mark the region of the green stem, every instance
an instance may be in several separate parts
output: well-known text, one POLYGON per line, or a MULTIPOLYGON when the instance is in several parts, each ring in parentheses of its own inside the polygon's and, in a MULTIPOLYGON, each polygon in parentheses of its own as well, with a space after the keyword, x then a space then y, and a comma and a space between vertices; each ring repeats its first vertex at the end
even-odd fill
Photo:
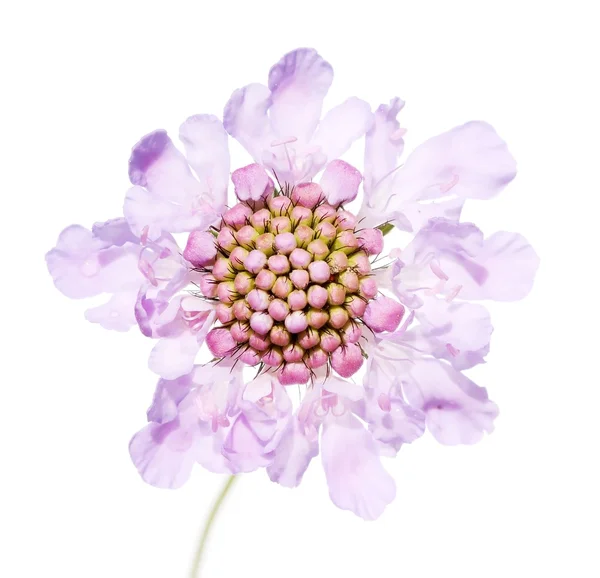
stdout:
POLYGON ((214 503, 212 508, 206 521, 201 536, 200 541, 196 550, 189 575, 190 578, 196 578, 200 575, 198 573, 204 550, 210 534, 211 528, 226 497, 237 478, 235 475, 230 475, 214 503))

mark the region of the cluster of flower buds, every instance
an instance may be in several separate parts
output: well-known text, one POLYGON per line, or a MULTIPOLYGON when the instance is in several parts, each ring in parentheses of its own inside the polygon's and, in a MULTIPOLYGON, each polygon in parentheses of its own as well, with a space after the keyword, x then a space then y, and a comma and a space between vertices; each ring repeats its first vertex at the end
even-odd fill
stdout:
MULTIPOLYGON (((357 230, 356 216, 326 203, 320 185, 305 182, 288 191, 273 191, 264 200, 240 202, 225 213, 216 235, 215 258, 212 268, 203 278, 203 291, 206 296, 218 299, 217 316, 222 325, 209 332, 206 343, 217 358, 238 353, 239 360, 251 366, 262 364, 278 372, 280 380, 285 385, 308 382, 312 370, 329 364, 340 376, 349 377, 359 369, 363 361, 363 351, 359 343, 364 325, 362 318, 368 303, 377 293, 376 281, 372 275, 369 255, 379 253, 383 244, 382 232, 376 229, 357 230)), ((188 251, 194 247, 193 239, 188 244, 188 251)))

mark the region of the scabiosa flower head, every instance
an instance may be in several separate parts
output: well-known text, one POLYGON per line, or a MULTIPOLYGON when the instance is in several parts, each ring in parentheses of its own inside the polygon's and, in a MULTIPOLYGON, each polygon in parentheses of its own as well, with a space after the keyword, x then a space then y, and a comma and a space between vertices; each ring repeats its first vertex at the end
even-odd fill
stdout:
POLYGON ((488 311, 478 300, 508 301, 523 298, 531 288, 539 258, 520 234, 500 232, 487 237, 473 224, 458 222, 467 198, 487 199, 499 192, 515 175, 515 164, 505 144, 487 123, 471 122, 423 143, 398 167, 405 131, 396 118, 405 103, 396 97, 372 113, 369 104, 353 96, 321 117, 323 100, 332 81, 333 68, 312 49, 300 49, 285 55, 270 71, 267 86, 252 84, 234 92, 224 109, 223 122, 211 115, 192 116, 180 127, 181 152, 164 130, 152 132, 134 146, 129 163, 130 188, 125 197, 124 216, 88 229, 75 225, 65 229, 46 260, 57 288, 73 299, 109 293, 109 301, 86 312, 88 320, 122 332, 137 324, 143 336, 156 340, 148 364, 160 377, 146 426, 131 439, 130 454, 144 481, 159 487, 177 488, 188 480, 195 462, 214 472, 237 474, 264 468, 272 480, 290 488, 299 484, 312 459, 320 452, 332 501, 366 519, 376 519, 395 496, 395 482, 381 463, 428 430, 442 444, 472 444, 491 431, 498 409, 484 390, 461 372, 485 361, 493 328, 488 311), (255 161, 230 171, 228 135, 238 139, 255 161), (355 140, 365 137, 365 163, 362 171, 340 158, 355 140), (403 246, 386 246, 386 234, 395 228, 409 234, 403 246), (292 384, 301 390, 299 402, 288 393, 292 384), (203 348, 210 356, 206 363, 200 362, 203 348), (351 206, 363 191, 357 212, 351 206))

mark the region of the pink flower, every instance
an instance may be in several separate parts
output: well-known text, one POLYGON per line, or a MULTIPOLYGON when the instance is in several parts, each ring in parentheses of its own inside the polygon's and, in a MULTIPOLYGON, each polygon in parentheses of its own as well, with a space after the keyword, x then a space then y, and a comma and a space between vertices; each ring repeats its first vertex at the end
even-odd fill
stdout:
POLYGON ((521 235, 502 232, 487 237, 474 225, 457 221, 467 198, 490 199, 515 176, 515 164, 504 143, 487 123, 471 122, 433 138, 414 150, 399 167, 404 132, 396 118, 404 103, 397 97, 374 113, 365 101, 352 97, 322 116, 323 101, 332 81, 332 67, 310 48, 286 54, 270 71, 267 86, 252 84, 234 92, 225 109, 223 122, 211 115, 192 116, 180 127, 181 152, 162 129, 149 134, 134 146, 128 168, 133 187, 125 194, 124 217, 94 226, 91 231, 77 225, 66 228, 45 258, 57 288, 73 299, 109 294, 109 301, 86 312, 86 318, 109 329, 126 330, 137 323, 142 335, 155 340, 148 366, 160 376, 146 426, 131 439, 130 455, 143 480, 158 487, 177 488, 187 481, 196 462, 213 472, 243 473, 265 468, 272 480, 290 488, 298 485, 313 458, 320 453, 331 499, 336 505, 369 520, 379 517, 395 496, 396 486, 382 462, 429 431, 442 444, 472 444, 491 431, 498 410, 485 391, 461 372, 485 361, 493 328, 486 308, 476 300, 512 301, 524 297, 532 286, 539 258, 521 235), (256 161, 229 172, 228 134, 239 140, 256 161), (354 141, 365 136, 364 172, 339 158, 354 141), (392 225, 414 235, 403 249, 385 247, 385 235, 392 225), (362 193, 362 207, 357 215, 346 206, 362 193), (200 364, 203 347, 213 358, 200 364), (172 234, 187 234, 180 245, 172 234), (228 201, 228 187, 236 196, 228 201))

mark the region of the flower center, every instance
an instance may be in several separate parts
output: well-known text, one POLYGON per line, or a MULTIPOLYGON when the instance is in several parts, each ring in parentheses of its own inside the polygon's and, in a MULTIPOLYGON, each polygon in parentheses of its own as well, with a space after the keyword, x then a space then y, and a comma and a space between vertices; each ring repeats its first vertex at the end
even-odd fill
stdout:
POLYGON ((305 383, 313 370, 330 364, 339 373, 347 376, 355 372, 362 363, 362 350, 358 342, 362 334, 362 320, 368 301, 376 296, 377 288, 368 255, 363 248, 360 233, 356 229, 356 217, 345 210, 337 209, 321 200, 309 204, 290 191, 273 193, 264 201, 239 203, 225 213, 219 228, 215 230, 218 255, 212 270, 218 300, 217 317, 229 334, 235 346, 228 354, 251 366, 261 364, 269 370, 277 371, 282 384, 305 383))

